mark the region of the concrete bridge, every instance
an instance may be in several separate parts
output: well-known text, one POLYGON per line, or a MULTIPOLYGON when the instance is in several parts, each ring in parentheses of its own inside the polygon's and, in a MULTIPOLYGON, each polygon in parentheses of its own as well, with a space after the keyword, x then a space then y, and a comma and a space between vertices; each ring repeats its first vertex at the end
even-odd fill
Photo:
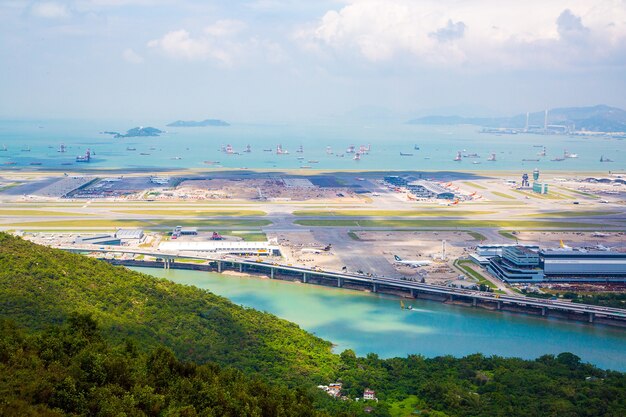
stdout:
POLYGON ((218 272, 229 270, 266 275, 273 279, 299 280, 304 283, 308 283, 395 294, 402 297, 435 299, 439 301, 485 308, 498 311, 508 311, 582 321, 590 323, 599 323, 626 327, 626 310, 554 300, 539 299, 521 296, 505 295, 428 284, 392 278, 306 268, 292 265, 228 256, 219 257, 214 254, 198 253, 179 253, 151 250, 108 247, 104 248, 60 247, 64 250, 79 253, 101 253, 142 255, 156 257, 159 261, 120 260, 116 259, 107 261, 119 265, 190 269, 218 272), (202 264, 178 263, 175 259, 190 259, 207 261, 202 264))

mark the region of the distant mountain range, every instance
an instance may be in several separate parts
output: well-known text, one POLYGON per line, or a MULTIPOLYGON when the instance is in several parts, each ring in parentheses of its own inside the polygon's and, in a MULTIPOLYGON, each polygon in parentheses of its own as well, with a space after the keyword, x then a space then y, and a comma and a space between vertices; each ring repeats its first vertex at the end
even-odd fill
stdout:
POLYGON ((216 119, 207 119, 200 121, 185 121, 179 120, 171 123, 166 126, 170 127, 195 127, 218 126, 230 126, 230 124, 222 120, 216 119))
MULTIPOLYGON (((547 124, 552 125, 566 126, 569 130, 605 132, 626 132, 626 111, 622 109, 603 105, 597 105, 589 107, 554 108, 548 111, 547 124)), ((410 124, 438 125, 452 125, 467 124, 497 128, 522 128, 526 127, 527 114, 521 114, 510 117, 473 117, 451 116, 429 116, 412 119, 406 123, 410 124)), ((528 125, 543 127, 545 119, 545 110, 528 114, 528 125)))

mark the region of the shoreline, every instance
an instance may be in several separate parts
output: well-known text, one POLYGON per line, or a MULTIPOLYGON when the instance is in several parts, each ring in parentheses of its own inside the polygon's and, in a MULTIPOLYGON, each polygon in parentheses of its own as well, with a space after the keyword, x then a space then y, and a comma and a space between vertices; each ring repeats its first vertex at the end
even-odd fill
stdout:
MULTIPOLYGON (((539 310, 519 305, 508 306, 504 304, 496 306, 478 303, 451 297, 417 291, 414 295, 412 289, 409 294, 397 289, 386 289, 382 286, 374 293, 392 296, 400 300, 425 300, 471 308, 500 313, 520 314, 545 319, 554 319, 573 322, 591 326, 599 325, 617 329, 626 329, 626 322, 610 318, 596 318, 592 321, 588 320, 586 316, 579 316, 570 312, 563 312, 551 310, 549 314, 539 310)), ((301 284, 317 285, 325 287, 338 288, 365 293, 372 293, 360 284, 344 283, 341 288, 327 282, 326 277, 320 278, 310 277, 305 281, 298 277, 277 272, 272 279, 263 273, 254 271, 246 273, 226 269, 216 270, 208 264, 171 263, 170 269, 203 271, 216 273, 222 275, 238 276, 242 277, 268 279, 285 282, 297 282, 301 284)), ((162 262, 112 259, 99 259, 105 262, 126 267, 139 267, 159 269, 163 269, 162 262)))
MULTIPOLYGON (((531 171, 531 169, 505 170, 429 170, 417 169, 413 170, 377 169, 280 169, 248 168, 244 169, 228 168, 196 168, 174 169, 154 169, 140 168, 136 169, 126 168, 95 168, 78 170, 48 169, 35 170, 21 169, 0 169, 0 175, 19 174, 26 176, 65 176, 65 174, 72 176, 79 175, 109 175, 114 174, 134 176, 143 176, 152 174, 178 176, 191 175, 213 174, 218 173, 238 175, 261 174, 275 174, 309 176, 336 174, 360 174, 367 175, 385 173, 391 173, 395 174, 412 173, 444 174, 448 176, 459 175, 476 175, 488 177, 503 176, 517 176, 521 172, 531 171)), ((580 171, 564 170, 541 170, 542 176, 597 176, 626 175, 626 171, 593 171, 584 170, 580 171)))

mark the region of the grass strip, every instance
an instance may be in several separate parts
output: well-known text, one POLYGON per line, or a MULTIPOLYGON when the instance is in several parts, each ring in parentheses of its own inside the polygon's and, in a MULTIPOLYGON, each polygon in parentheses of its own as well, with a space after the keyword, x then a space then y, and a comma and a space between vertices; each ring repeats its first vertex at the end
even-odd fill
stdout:
POLYGON ((222 219, 216 220, 182 220, 178 219, 174 220, 146 220, 124 219, 112 219, 110 220, 66 220, 38 221, 14 223, 12 226, 21 227, 83 227, 129 227, 162 228, 173 227, 177 225, 195 227, 260 227, 270 225, 271 221, 265 220, 222 219))
POLYGON ((503 230, 499 230, 498 233, 499 234, 504 237, 512 240, 516 240, 517 242, 517 238, 516 236, 511 233, 513 232, 503 230))
POLYGON ((482 189, 484 190, 488 188, 481 185, 477 184, 473 182, 465 182, 463 183, 471 187, 478 189, 482 189))
POLYGON ((357 217, 361 216, 382 217, 433 217, 442 216, 457 217, 481 215, 493 214, 493 211, 480 211, 458 210, 451 208, 447 209, 393 210, 297 210, 292 213, 296 216, 309 217, 357 217))
POLYGON ((492 191, 491 194, 504 198, 509 199, 515 200, 516 198, 513 196, 500 192, 496 191, 492 191))
POLYGON ((538 213, 527 215, 524 217, 539 217, 543 218, 550 217, 561 218, 595 216, 603 216, 617 214, 621 212, 615 211, 560 211, 556 212, 538 213))
POLYGON ((521 220, 517 221, 503 220, 418 220, 411 219, 401 220, 362 220, 340 219, 298 219, 293 223, 304 226, 321 226, 344 227, 447 227, 451 228, 456 227, 488 227, 511 228, 598 228, 601 224, 570 222, 544 221, 521 220))
POLYGON ((268 215, 265 211, 257 210, 202 210, 192 208, 188 209, 171 210, 163 209, 154 209, 138 210, 134 209, 130 210, 114 210, 115 213, 152 215, 179 216, 210 217, 218 217, 222 216, 229 217, 255 217, 268 215))
POLYGON ((477 280, 479 284, 483 284, 496 291, 498 288, 494 283, 487 279, 481 274, 467 264, 474 264, 470 261, 466 260, 457 260, 455 262, 456 266, 464 272, 477 280))
POLYGON ((486 237, 480 233, 475 231, 467 231, 466 233, 478 241, 482 241, 486 240, 486 237))
POLYGON ((29 217, 27 216, 38 217, 73 216, 78 217, 89 216, 93 216, 93 214, 78 213, 64 212, 59 211, 37 210, 10 209, 9 209, 0 209, 0 217, 5 216, 12 216, 29 217))

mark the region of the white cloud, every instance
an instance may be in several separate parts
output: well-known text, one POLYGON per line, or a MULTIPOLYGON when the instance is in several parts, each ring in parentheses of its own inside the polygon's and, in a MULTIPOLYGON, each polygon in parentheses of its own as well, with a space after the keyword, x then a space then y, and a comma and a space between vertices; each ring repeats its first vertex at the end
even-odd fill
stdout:
POLYGON ((123 51, 122 56, 126 61, 135 64, 139 64, 144 62, 144 61, 143 57, 136 53, 133 49, 129 48, 128 48, 123 51))
POLYGON ((220 20, 211 25, 207 26, 204 30, 206 34, 217 37, 223 37, 235 35, 245 29, 246 25, 244 22, 237 20, 226 19, 224 20, 220 20))
POLYGON ((49 1, 39 2, 33 4, 30 9, 31 14, 37 17, 49 19, 55 19, 66 18, 70 16, 70 12, 67 7, 63 4, 55 2, 49 1))
POLYGON ((231 67, 248 61, 253 62, 263 61, 274 64, 284 61, 285 57, 282 47, 278 44, 269 40, 256 37, 242 38, 241 33, 246 27, 246 23, 236 20, 220 20, 202 29, 204 30, 195 36, 185 29, 176 30, 167 33, 160 38, 148 42, 149 47, 158 50, 168 57, 175 59, 182 59, 192 61, 212 61, 222 66, 231 67))
POLYGON ((353 0, 338 9, 327 11, 319 21, 297 31, 294 36, 304 48, 325 51, 336 52, 338 56, 359 55, 370 61, 388 61, 400 57, 408 57, 424 65, 495 65, 522 67, 561 66, 586 60, 586 64, 601 64, 612 55, 622 52, 626 41, 626 2, 621 0, 528 0, 521 2, 486 0, 457 1, 452 0, 353 0))
POLYGON ((207 57, 210 51, 209 45, 207 43, 204 39, 195 39, 191 37, 189 32, 183 29, 167 32, 162 38, 150 41, 148 47, 159 48, 166 54, 173 57, 191 60, 203 59, 207 57))

